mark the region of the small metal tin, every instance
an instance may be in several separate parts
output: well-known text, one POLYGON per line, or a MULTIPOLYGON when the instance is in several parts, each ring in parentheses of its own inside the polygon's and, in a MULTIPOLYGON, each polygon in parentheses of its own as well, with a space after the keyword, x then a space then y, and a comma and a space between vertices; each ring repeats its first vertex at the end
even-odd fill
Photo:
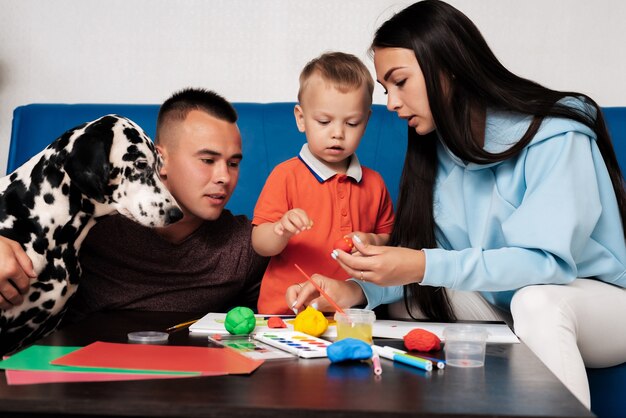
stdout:
POLYGON ((128 341, 132 343, 151 344, 158 344, 167 343, 169 337, 169 333, 154 331, 139 331, 137 332, 132 332, 128 333, 128 341))

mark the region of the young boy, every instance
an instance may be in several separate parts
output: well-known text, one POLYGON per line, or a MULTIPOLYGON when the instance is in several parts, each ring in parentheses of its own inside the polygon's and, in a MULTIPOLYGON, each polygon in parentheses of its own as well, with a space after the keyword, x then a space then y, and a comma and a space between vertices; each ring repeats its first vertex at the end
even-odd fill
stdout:
POLYGON ((295 267, 296 263, 308 274, 317 273, 345 281, 348 275, 330 256, 335 242, 343 237, 357 234, 365 242, 381 246, 387 243, 393 222, 393 205, 382 178, 377 172, 361 166, 355 152, 365 131, 371 111, 373 80, 365 65, 353 55, 335 52, 324 54, 308 63, 300 74, 299 104, 295 106, 294 112, 298 129, 306 134, 307 143, 303 145, 299 155, 278 165, 269 176, 255 208, 253 220, 252 245, 258 254, 272 257, 262 280, 258 306, 259 314, 288 314, 292 312, 284 299, 287 287, 306 280, 295 267))

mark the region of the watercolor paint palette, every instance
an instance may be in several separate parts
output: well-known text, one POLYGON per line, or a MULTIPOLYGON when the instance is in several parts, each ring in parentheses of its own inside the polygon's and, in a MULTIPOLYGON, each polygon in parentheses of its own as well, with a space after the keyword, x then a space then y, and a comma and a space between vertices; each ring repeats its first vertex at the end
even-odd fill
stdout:
POLYGON ((302 358, 312 358, 327 357, 326 349, 332 343, 328 341, 299 332, 293 331, 280 331, 276 332, 260 332, 255 334, 254 338, 264 343, 296 355, 302 358))
POLYGON ((245 356, 257 360, 270 360, 277 359, 294 358, 294 355, 278 349, 253 339, 251 335, 226 335, 226 336, 217 334, 213 336, 209 336, 209 341, 216 345, 232 349, 245 356))

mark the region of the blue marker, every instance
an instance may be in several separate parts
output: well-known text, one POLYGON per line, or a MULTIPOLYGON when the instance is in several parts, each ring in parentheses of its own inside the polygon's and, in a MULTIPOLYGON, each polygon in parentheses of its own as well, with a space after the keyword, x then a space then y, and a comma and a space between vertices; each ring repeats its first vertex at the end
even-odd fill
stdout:
POLYGON ((424 370, 428 371, 432 371, 433 365, 431 361, 414 356, 404 353, 400 350, 395 349, 391 347, 381 347, 374 345, 372 347, 381 357, 385 358, 414 367, 424 370))
POLYGON ((434 364, 432 365, 436 365, 438 369, 444 369, 445 367, 445 360, 441 359, 428 357, 424 356, 419 356, 422 358, 430 361, 434 364))

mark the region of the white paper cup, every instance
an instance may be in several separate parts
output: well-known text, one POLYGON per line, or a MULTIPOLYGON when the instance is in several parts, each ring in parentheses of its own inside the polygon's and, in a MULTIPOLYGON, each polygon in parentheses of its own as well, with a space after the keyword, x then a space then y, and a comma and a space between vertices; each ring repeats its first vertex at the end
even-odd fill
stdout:
POLYGON ((457 367, 481 367, 484 365, 485 357, 486 341, 488 333, 486 329, 482 327, 474 325, 453 325, 445 328, 443 332, 444 340, 444 347, 446 362, 447 365, 457 367))

